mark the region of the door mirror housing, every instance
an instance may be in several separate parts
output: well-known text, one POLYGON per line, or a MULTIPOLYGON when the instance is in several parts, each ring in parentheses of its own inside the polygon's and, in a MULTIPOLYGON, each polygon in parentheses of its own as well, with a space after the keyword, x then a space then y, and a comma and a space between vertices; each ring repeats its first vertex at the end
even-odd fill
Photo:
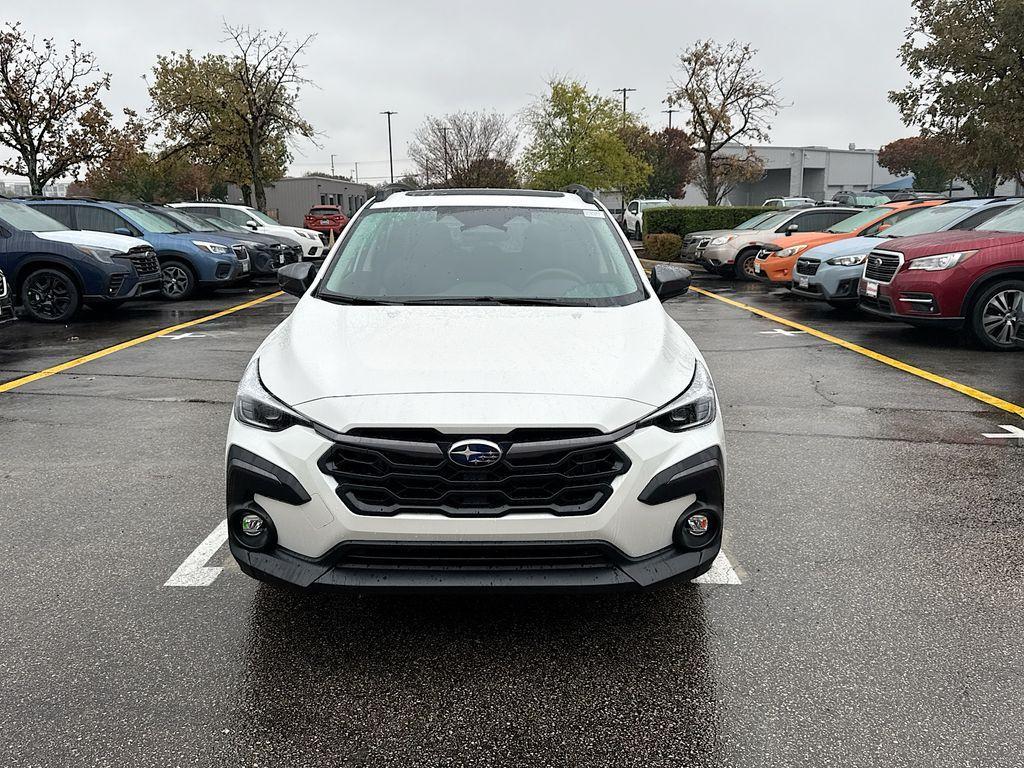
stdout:
POLYGON ((124 227, 118 227, 113 230, 114 235, 115 234, 126 236, 133 236, 133 233, 128 228, 124 227))
POLYGON ((310 262, 298 262, 281 267, 278 271, 278 281, 280 288, 289 294, 299 297, 304 295, 312 284, 316 274, 316 268, 310 262))
POLYGON ((253 230, 258 229, 259 225, 255 220, 250 219, 246 221, 245 226, 253 230))
POLYGON ((794 223, 787 226, 785 230, 785 235, 788 236, 792 235, 795 232, 799 231, 799 225, 794 223))
POLYGON ((658 264, 652 269, 650 281, 657 297, 663 302, 687 292, 691 284, 692 274, 689 270, 680 266, 668 264, 658 264))

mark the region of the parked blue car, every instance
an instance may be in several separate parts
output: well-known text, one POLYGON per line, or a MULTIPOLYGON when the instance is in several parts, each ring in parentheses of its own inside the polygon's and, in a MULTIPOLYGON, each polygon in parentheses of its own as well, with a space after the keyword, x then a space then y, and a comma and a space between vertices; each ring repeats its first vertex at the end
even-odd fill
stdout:
POLYGON ((791 291, 801 296, 825 301, 835 308, 851 308, 858 304, 858 287, 868 255, 875 247, 883 247, 890 239, 953 230, 972 230, 997 214, 1021 202, 1021 198, 968 198, 954 200, 941 205, 920 208, 892 226, 881 229, 876 237, 857 237, 834 242, 809 249, 799 257, 794 267, 791 291))
POLYGON ((160 279, 158 259, 151 246, 143 240, 123 235, 72 231, 59 222, 24 204, 9 199, 0 199, 0 268, 10 285, 14 301, 22 306, 30 318, 38 321, 63 323, 71 319, 83 303, 95 307, 119 305, 127 300, 160 291, 160 279))
POLYGON ((13 300, 10 285, 7 281, 3 272, 0 270, 0 325, 4 325, 15 319, 13 300))
POLYGON ((131 235, 143 239, 152 245, 159 257, 163 297, 172 300, 183 300, 193 295, 198 288, 213 288, 230 286, 251 277, 251 262, 245 248, 234 238, 212 233, 190 233, 177 223, 146 206, 81 198, 50 198, 42 200, 26 200, 27 204, 73 229, 131 235))

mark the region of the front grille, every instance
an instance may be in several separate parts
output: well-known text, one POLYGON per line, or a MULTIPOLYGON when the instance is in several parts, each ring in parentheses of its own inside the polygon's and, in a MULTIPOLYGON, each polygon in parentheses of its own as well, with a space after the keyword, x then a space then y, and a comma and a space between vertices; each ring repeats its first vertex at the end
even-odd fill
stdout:
POLYGON ((8 284, 3 273, 0 271, 0 299, 4 299, 8 296, 9 290, 8 284))
POLYGON ((159 261, 156 253, 153 249, 140 246, 129 250, 128 257, 140 277, 155 274, 159 272, 159 261))
POLYGON ((816 274, 821 264, 820 260, 816 260, 801 258, 796 262, 795 271, 799 274, 808 275, 812 276, 816 274))
POLYGON ((544 513, 566 516, 594 514, 611 496, 613 479, 629 470, 629 461, 611 441, 602 442, 602 436, 525 442, 519 435, 481 436, 443 436, 435 441, 427 434, 410 434, 410 440, 393 440, 393 432, 384 432, 383 437, 339 436, 337 443, 320 458, 320 469, 337 481, 337 496, 356 514, 378 516, 414 513, 454 516, 498 517, 509 514, 544 513), (452 444, 464 439, 486 439, 499 444, 503 457, 491 467, 469 468, 450 462, 447 453, 452 444))
POLYGON ((360 542, 343 545, 333 553, 334 566, 351 568, 409 568, 422 569, 439 568, 449 571, 454 568, 498 570, 502 569, 608 567, 619 559, 609 546, 598 543, 542 544, 499 544, 468 542, 445 544, 438 543, 422 544, 360 542))
POLYGON ((860 304, 868 308, 884 314, 890 315, 894 314, 891 302, 887 297, 871 297, 861 294, 859 298, 860 304))
POLYGON ((875 250, 870 253, 867 260, 864 274, 864 278, 888 284, 893 279, 903 260, 902 254, 893 252, 875 250))
POLYGON ((233 252, 237 260, 242 261, 248 258, 248 251, 243 245, 237 244, 232 246, 231 247, 233 252))

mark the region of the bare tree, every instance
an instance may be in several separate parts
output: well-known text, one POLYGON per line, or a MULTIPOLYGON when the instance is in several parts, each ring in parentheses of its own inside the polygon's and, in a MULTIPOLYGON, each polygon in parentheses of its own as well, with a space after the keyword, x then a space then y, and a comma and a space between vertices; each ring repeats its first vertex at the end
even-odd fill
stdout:
POLYGON ((495 112, 460 112, 440 117, 428 116, 423 124, 416 132, 408 150, 409 156, 416 165, 420 177, 426 185, 465 187, 490 186, 497 178, 508 179, 507 172, 517 145, 518 136, 508 117, 495 112))
POLYGON ((750 63, 757 52, 751 45, 735 41, 722 45, 710 40, 697 42, 681 55, 678 67, 681 74, 678 79, 673 79, 674 90, 668 94, 669 105, 684 105, 690 112, 687 125, 695 143, 694 149, 701 157, 698 179, 709 205, 719 205, 731 187, 726 174, 735 174, 737 167, 735 160, 721 160, 721 152, 727 145, 766 141, 771 127, 770 121, 784 105, 777 92, 775 83, 770 82, 750 63))
POLYGON ((251 185, 257 208, 266 208, 265 184, 279 176, 287 160, 280 152, 293 137, 314 138, 313 127, 298 113, 297 102, 301 87, 309 82, 304 76, 300 59, 315 36, 311 35, 293 43, 285 33, 225 25, 228 40, 235 49, 228 55, 210 54, 198 59, 189 52, 159 57, 150 89, 154 116, 171 145, 169 152, 200 154, 236 168, 239 183, 251 185))
MULTIPOLYGON (((42 194, 44 187, 56 179, 77 175, 82 165, 102 159, 109 154, 113 146, 124 138, 122 131, 112 125, 112 117, 100 99, 100 94, 109 89, 110 75, 100 71, 94 55, 73 39, 67 52, 59 52, 52 38, 40 40, 26 36, 20 25, 8 23, 0 32, 0 143, 17 153, 14 159, 0 163, 0 171, 27 178, 33 194, 42 194)), ((141 133, 141 124, 128 111, 129 121, 125 131, 141 133)))

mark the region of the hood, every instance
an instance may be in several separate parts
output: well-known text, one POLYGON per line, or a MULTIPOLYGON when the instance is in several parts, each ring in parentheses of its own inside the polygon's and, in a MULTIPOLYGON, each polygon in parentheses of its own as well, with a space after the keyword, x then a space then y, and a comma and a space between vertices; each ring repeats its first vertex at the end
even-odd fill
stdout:
POLYGON ((750 230, 718 229, 712 230, 691 232, 686 235, 690 238, 716 237, 724 235, 733 234, 740 232, 745 232, 750 230))
POLYGON ((958 230, 925 234, 909 237, 886 240, 884 244, 878 248, 900 252, 908 259, 963 250, 972 250, 1009 245, 1024 241, 1024 233, 973 230, 965 231, 958 230))
POLYGON ((805 245, 811 248, 841 240, 849 239, 852 235, 844 234, 813 232, 795 233, 790 235, 780 234, 767 238, 762 238, 759 242, 782 249, 800 245, 805 245))
POLYGON ((129 236, 102 232, 70 230, 59 230, 61 231, 43 232, 35 233, 37 237, 51 241, 105 248, 125 253, 132 249, 140 246, 151 247, 145 240, 129 236))
POLYGON ((873 248, 882 247, 887 242, 887 238, 865 237, 854 237, 823 244, 806 251, 801 255, 817 258, 823 261, 836 257, 862 255, 870 252, 873 248))
POLYGON ((262 382, 275 396, 309 416, 340 431, 358 424, 418 424, 426 426, 540 425, 595 426, 605 430, 619 428, 679 396, 691 380, 697 353, 690 340, 654 299, 610 308, 466 306, 338 306, 307 295, 258 350, 262 382))

